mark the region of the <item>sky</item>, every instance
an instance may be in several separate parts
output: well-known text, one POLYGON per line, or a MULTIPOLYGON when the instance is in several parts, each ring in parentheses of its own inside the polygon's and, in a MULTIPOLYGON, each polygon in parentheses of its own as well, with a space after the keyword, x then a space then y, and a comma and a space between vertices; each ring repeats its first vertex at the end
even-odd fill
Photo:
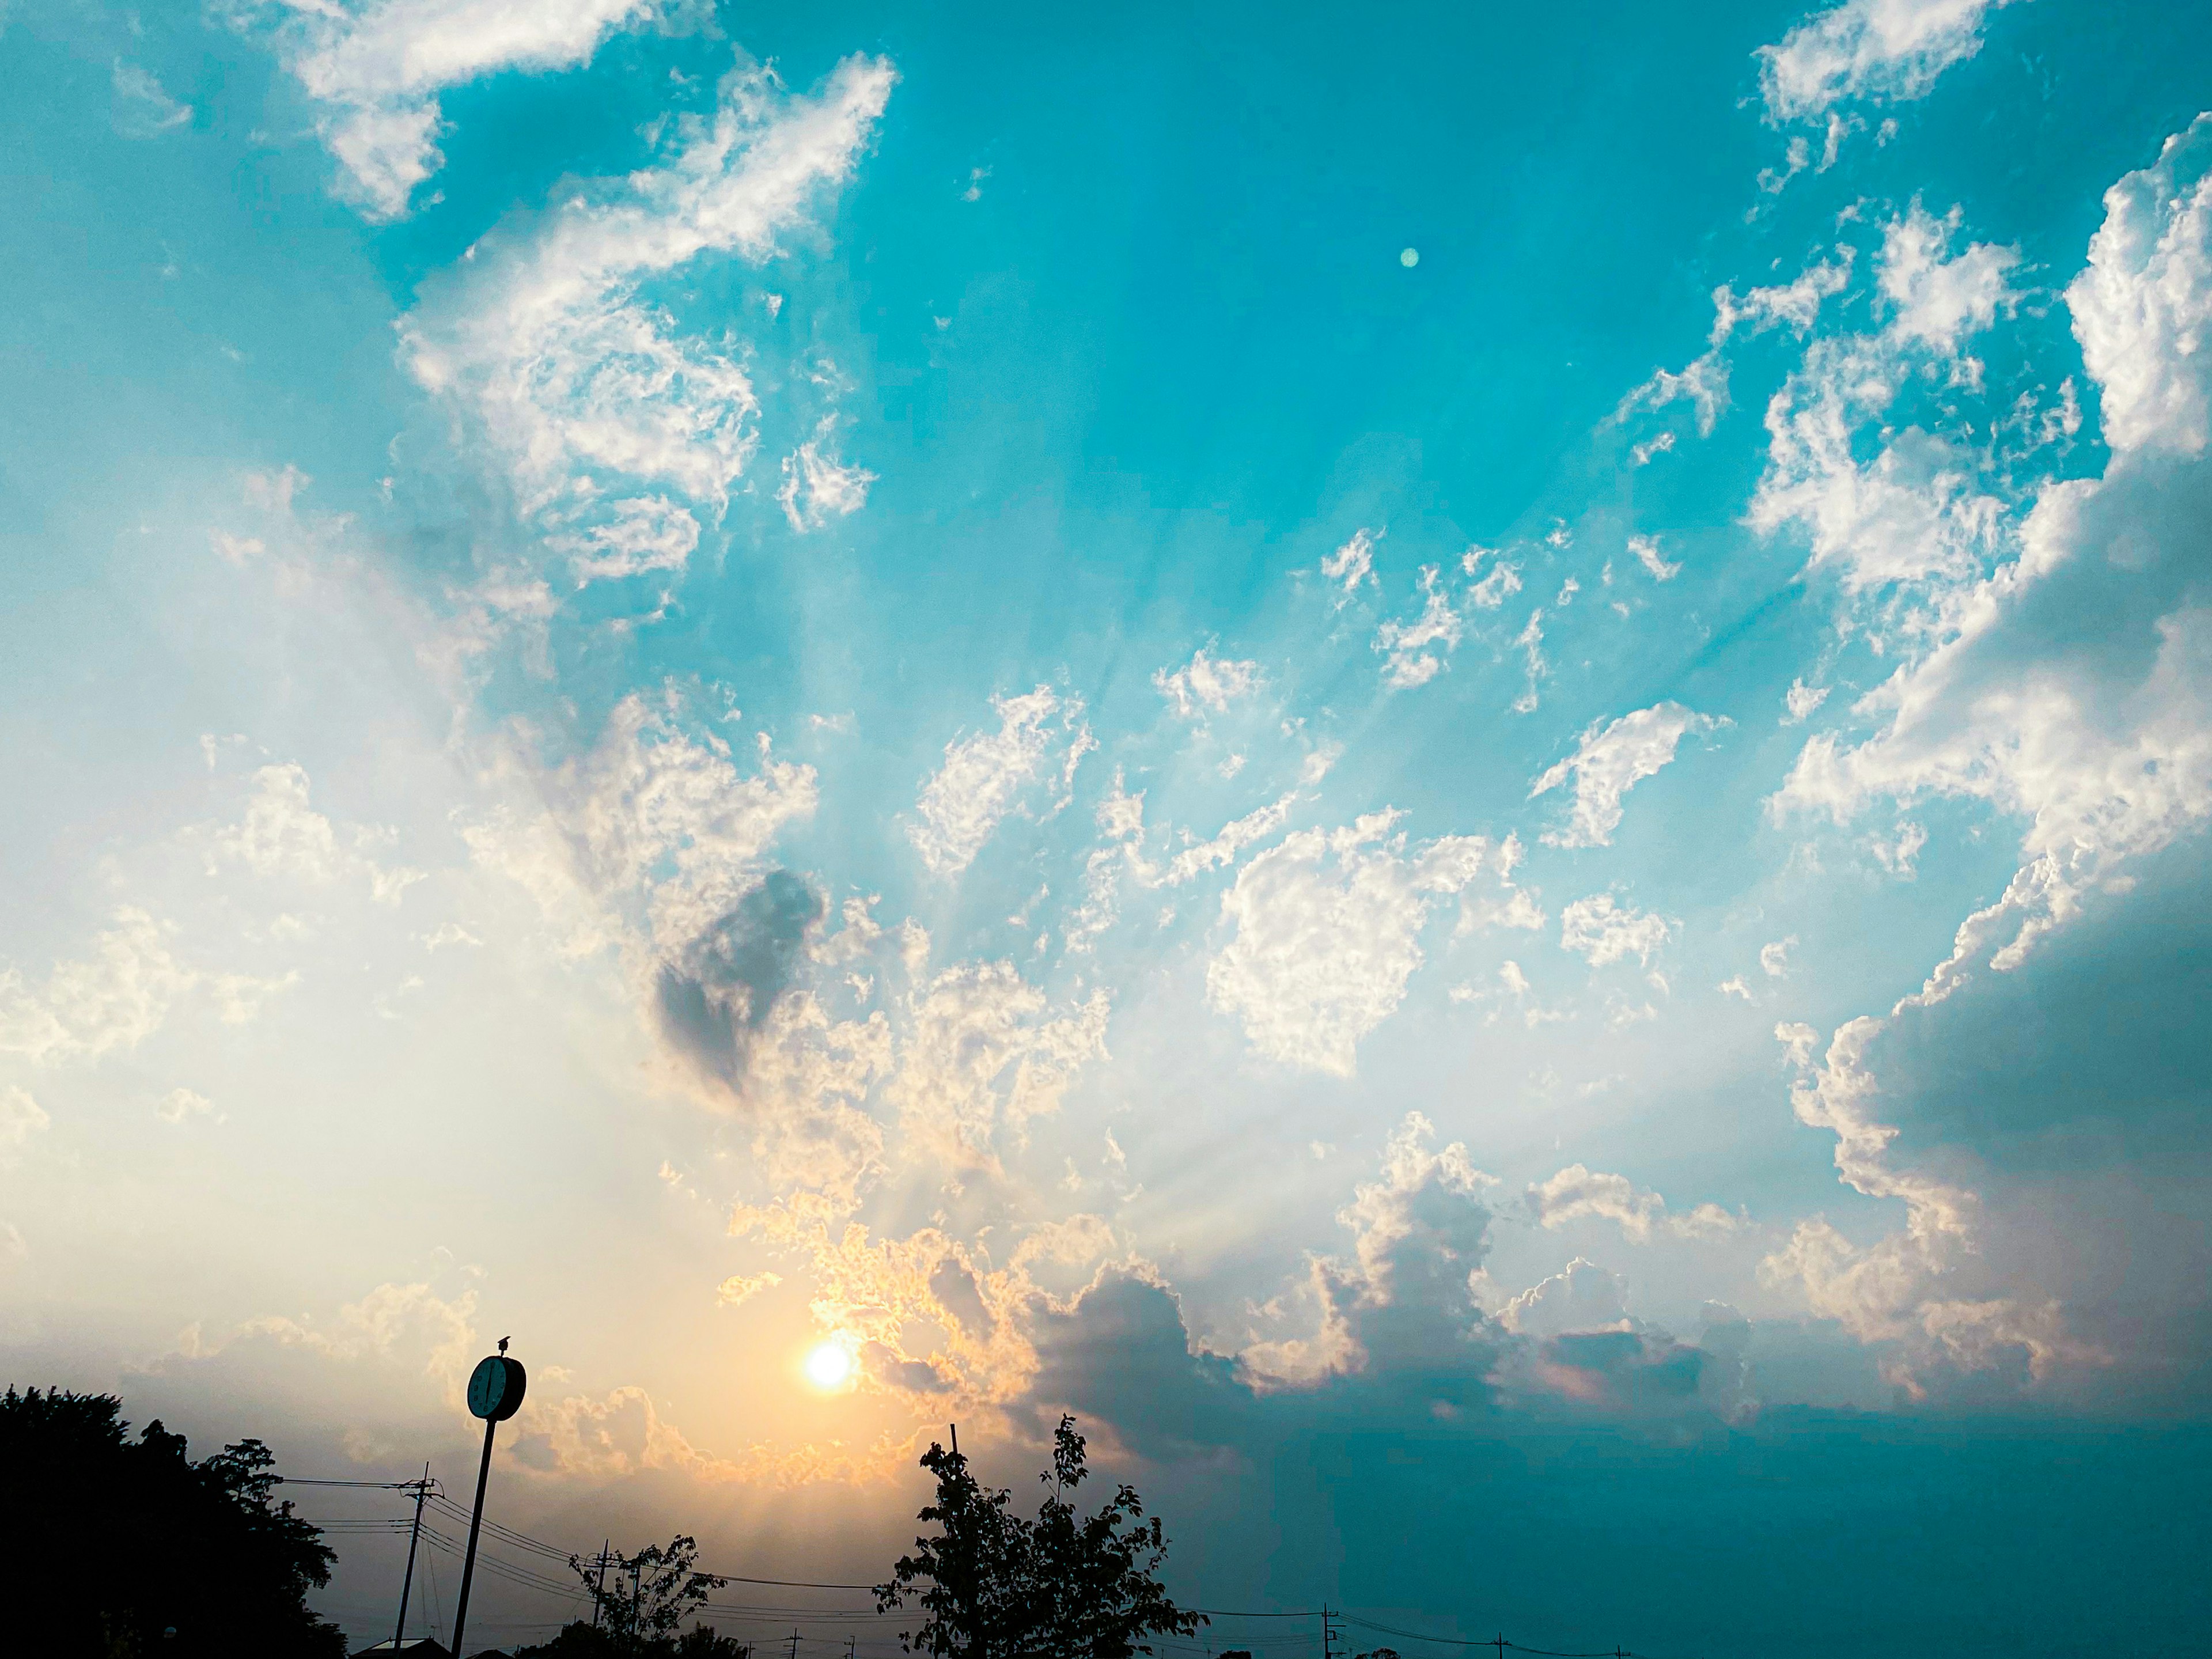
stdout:
MULTIPOLYGON (((2203 1005, 2212 971, 2212 14, 2148 0, 1847 0, 1837 6, 753 8, 684 0, 215 0, 165 8, 15 0, 0 18, 0 1354, 9 1382, 110 1390, 210 1449, 258 1434, 293 1476, 472 1485, 467 1371, 503 1335, 532 1380, 492 1462, 490 1516, 562 1552, 693 1534, 723 1573, 872 1583, 913 1534, 933 1438, 1025 1493, 1062 1411, 1168 1521, 1172 1592, 1224 1615, 1178 1651, 1318 1655, 1324 1602, 1409 1656, 1480 1637, 1659 1656, 2197 1650, 2209 1620, 2212 1174, 2203 1005)), ((323 1607, 362 1640, 390 1633, 403 1547, 392 1492, 313 1488, 301 1512, 349 1524, 323 1607)), ((732 1586, 721 1627, 819 1652, 896 1650, 863 1595, 732 1586)), ((581 1603, 498 1574, 478 1581, 473 1638, 543 1635, 581 1603)), ((447 1629, 459 1566, 434 1549, 416 1617, 447 1629)))

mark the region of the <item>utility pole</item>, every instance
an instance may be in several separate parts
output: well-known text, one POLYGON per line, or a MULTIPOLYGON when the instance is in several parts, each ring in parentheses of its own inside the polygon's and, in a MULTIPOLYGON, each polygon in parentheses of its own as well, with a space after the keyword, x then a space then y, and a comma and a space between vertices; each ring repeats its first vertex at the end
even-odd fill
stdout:
POLYGON ((799 1632, 795 1627, 790 1639, 791 1659, 796 1659, 799 1643, 800 1638, 799 1632))
POLYGON ((521 1363, 505 1358, 509 1339, 502 1337, 498 1343, 499 1354, 482 1359, 472 1375, 466 1395, 470 1411, 487 1424, 453 1629, 455 1659, 464 1652, 463 1640, 496 1424, 514 1415, 522 1404, 527 1381, 521 1363))
POLYGON ((1334 1659, 1334 1639, 1330 1612, 1324 1600, 1321 1611, 1323 1642, 1323 1659, 1334 1659))
POLYGON ((609 1547, 611 1540, 603 1540, 603 1547, 596 1561, 598 1574, 594 1595, 592 1626, 595 1630, 599 1625, 604 1598, 606 1570, 609 1564, 609 1547))
POLYGON ((401 1647, 410 1595, 412 1571, 416 1561, 424 1504, 431 1483, 428 1475, 428 1465, 426 1461, 423 1478, 411 1485, 415 1493, 415 1512, 408 1559, 403 1583, 403 1592, 392 1645, 396 1654, 401 1647))
POLYGON ((1498 1659, 1503 1659, 1504 1651, 1507 1644, 1501 1632, 1494 1637, 1492 1644, 1498 1649, 1498 1659))

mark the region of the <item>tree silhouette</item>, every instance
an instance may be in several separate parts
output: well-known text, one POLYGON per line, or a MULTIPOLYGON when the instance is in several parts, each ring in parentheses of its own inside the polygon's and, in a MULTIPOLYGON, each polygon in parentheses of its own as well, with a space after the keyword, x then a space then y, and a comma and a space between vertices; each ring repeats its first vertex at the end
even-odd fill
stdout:
POLYGON ((599 1565, 572 1556, 570 1565, 594 1600, 600 1617, 598 1625, 573 1621, 546 1644, 517 1650, 515 1659, 629 1659, 632 1655, 661 1659, 747 1659, 752 1650, 702 1625, 678 1635, 678 1626, 705 1603, 710 1593, 728 1581, 696 1570, 697 1545, 692 1537, 678 1534, 665 1547, 653 1546, 613 1563, 614 1571, 603 1584, 599 1565))
POLYGON ((196 1463, 187 1459, 185 1438, 151 1421, 134 1441, 116 1397, 10 1387, 0 1400, 0 1464, 12 1498, 0 1508, 0 1556, 15 1564, 21 1583, 6 1621, 9 1650, 60 1659, 190 1659, 243 1652, 343 1659, 343 1634, 306 1607, 306 1593, 327 1583, 334 1557, 314 1527, 292 1515, 289 1503, 271 1504, 273 1455, 258 1439, 243 1439, 196 1463))
POLYGON ((1053 1469, 1040 1478, 1052 1487, 1033 1523, 1010 1511, 1010 1492, 981 1486, 961 1455, 933 1443, 920 1462, 938 1478, 936 1498, 918 1516, 939 1528, 896 1564, 891 1581, 876 1589, 879 1609, 888 1611, 914 1601, 927 1616, 917 1630, 901 1632, 902 1647, 939 1659, 1121 1659, 1152 1651, 1146 1636, 1195 1633, 1204 1617, 1176 1608, 1156 1578, 1168 1547, 1160 1519, 1146 1520, 1139 1496, 1126 1484, 1094 1515, 1079 1516, 1071 1496, 1087 1475, 1085 1442, 1064 1415, 1055 1432, 1053 1469))

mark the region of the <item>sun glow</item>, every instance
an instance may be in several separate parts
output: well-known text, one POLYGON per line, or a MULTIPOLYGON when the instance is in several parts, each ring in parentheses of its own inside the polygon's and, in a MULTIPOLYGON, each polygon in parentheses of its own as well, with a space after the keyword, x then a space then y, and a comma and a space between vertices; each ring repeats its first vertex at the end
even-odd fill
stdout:
POLYGON ((805 1370, 810 1381, 821 1389, 832 1389, 841 1387, 850 1378, 854 1370, 854 1356, 845 1346, 834 1340, 821 1343, 810 1352, 805 1363, 805 1370))

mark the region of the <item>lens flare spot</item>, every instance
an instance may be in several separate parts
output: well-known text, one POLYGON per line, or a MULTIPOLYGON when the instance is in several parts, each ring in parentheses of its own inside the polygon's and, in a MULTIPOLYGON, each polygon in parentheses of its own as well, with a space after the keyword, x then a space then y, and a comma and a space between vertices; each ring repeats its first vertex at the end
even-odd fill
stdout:
POLYGON ((854 1369, 854 1356, 845 1346, 836 1340, 819 1344, 809 1354, 805 1363, 805 1370, 810 1381, 820 1389, 833 1389, 841 1387, 849 1380, 854 1369))

